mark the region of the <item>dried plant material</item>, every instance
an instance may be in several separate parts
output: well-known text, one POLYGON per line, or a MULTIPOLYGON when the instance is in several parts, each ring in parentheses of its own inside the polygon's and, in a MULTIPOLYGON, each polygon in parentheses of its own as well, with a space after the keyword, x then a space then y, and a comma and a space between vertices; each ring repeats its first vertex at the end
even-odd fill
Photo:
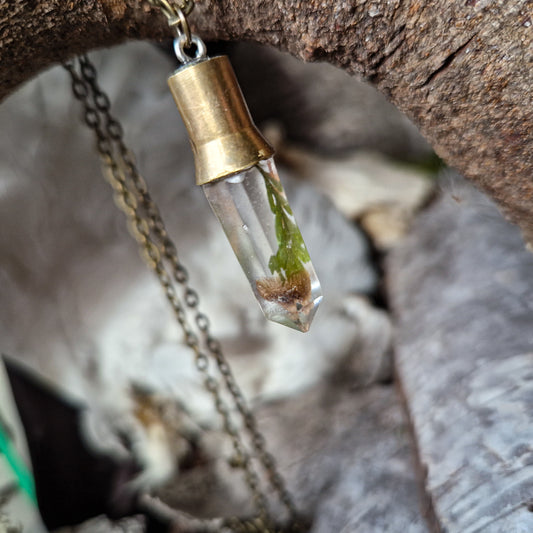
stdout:
POLYGON ((302 331, 308 331, 311 323, 302 321, 301 317, 306 315, 314 305, 312 297, 311 284, 310 276, 306 270, 299 270, 283 280, 278 276, 259 279, 256 283, 257 290, 260 296, 269 302, 274 302, 282 306, 288 314, 290 319, 297 324, 302 331))
POLYGON ((279 301, 285 303, 289 303, 300 302, 310 297, 311 285, 309 275, 304 271, 299 271, 285 280, 281 280, 279 277, 265 278, 257 281, 257 287, 262 297, 269 301, 279 301))

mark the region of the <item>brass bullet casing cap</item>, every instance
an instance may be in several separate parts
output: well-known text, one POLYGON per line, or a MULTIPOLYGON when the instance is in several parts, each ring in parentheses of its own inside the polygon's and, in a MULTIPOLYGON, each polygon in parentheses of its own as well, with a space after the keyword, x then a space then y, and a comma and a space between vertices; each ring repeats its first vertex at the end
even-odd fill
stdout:
POLYGON ((195 159, 196 171, 196 184, 201 185, 235 174, 252 167, 260 161, 270 158, 275 151, 261 134, 253 122, 232 68, 227 56, 218 56, 179 68, 168 80, 169 87, 188 131, 195 159))

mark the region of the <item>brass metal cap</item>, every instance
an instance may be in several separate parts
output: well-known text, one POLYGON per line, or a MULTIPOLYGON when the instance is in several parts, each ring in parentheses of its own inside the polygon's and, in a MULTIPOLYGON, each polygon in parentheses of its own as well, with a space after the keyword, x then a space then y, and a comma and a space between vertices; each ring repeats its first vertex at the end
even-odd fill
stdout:
POLYGON ((232 68, 227 56, 220 56, 182 67, 169 77, 168 83, 175 101, 189 134, 196 165, 196 184, 201 185, 243 171, 272 156, 275 151, 261 134, 253 122, 232 68))

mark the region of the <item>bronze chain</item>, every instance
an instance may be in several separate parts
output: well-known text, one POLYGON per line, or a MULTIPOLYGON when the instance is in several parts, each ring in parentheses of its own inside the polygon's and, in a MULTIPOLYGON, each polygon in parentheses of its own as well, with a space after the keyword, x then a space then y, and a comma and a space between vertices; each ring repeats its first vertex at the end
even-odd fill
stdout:
POLYGON ((194 0, 147 0, 149 4, 161 10, 167 19, 172 18, 178 15, 177 10, 181 10, 186 17, 191 13, 194 8, 194 0))
POLYGON ((183 34, 186 39, 185 43, 188 48, 191 44, 191 34, 189 25, 186 17, 191 13, 194 8, 194 0, 148 0, 149 4, 161 10, 161 11, 166 17, 168 25, 177 32, 178 35, 183 34))
MULTIPOLYGON (((271 485, 289 514, 290 524, 284 531, 300 532, 305 530, 272 455, 267 451, 264 437, 259 431, 255 417, 249 409, 223 353, 219 341, 212 336, 208 319, 199 309, 199 297, 189 284, 187 271, 178 258, 178 252, 166 229, 157 206, 149 194, 147 186, 136 165, 134 156, 125 144, 121 125, 111 113, 109 99, 99 86, 95 69, 86 55, 78 58, 79 72, 73 62, 65 65, 72 79, 72 88, 74 95, 83 105, 85 123, 95 133, 97 149, 103 164, 104 172, 113 189, 116 203, 126 216, 132 233, 148 266, 156 275, 183 331, 185 343, 194 353, 196 367, 203 377, 204 386, 213 398, 216 409, 222 418, 224 429, 232 441, 236 459, 232 462, 233 466, 242 468, 258 514, 257 518, 246 520, 234 517, 225 520, 224 526, 237 533, 255 532, 270 533, 281 531, 269 517, 267 496, 261 487, 261 482, 252 457, 244 444, 243 437, 231 419, 230 411, 221 394, 220 383, 213 376, 209 366, 210 359, 214 360, 222 381, 242 419, 252 447, 271 485), (194 317, 192 325, 188 314, 194 317)), ((149 0, 158 4, 162 0, 149 0)))

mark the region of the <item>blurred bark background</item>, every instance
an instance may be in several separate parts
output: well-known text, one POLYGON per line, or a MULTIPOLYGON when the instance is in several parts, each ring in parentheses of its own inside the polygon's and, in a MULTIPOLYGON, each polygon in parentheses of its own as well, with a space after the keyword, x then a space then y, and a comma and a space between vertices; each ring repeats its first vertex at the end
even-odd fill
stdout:
MULTIPOLYGON (((439 0, 429 3, 417 0, 380 2, 371 0, 324 2, 320 0, 199 0, 192 16, 195 30, 209 40, 250 40, 275 46, 307 61, 326 61, 369 80, 416 124, 440 156, 491 195, 509 218, 520 226, 528 242, 533 242, 533 183, 531 176, 533 153, 533 113, 532 99, 533 73, 531 0, 512 2, 487 2, 483 0, 439 0)), ((93 48, 112 45, 128 39, 162 39, 170 35, 164 19, 142 0, 85 0, 81 1, 45 0, 3 0, 0 4, 0 62, 0 98, 5 97, 21 83, 46 67, 93 48)))

